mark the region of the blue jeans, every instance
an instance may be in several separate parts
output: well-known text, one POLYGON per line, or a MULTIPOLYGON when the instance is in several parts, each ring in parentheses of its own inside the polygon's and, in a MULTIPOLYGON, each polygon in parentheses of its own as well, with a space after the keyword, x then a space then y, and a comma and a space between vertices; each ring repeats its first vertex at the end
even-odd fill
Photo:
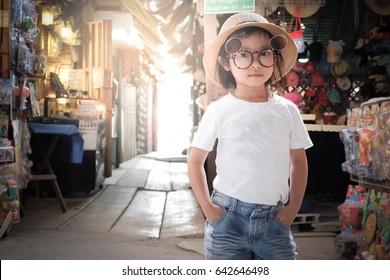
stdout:
POLYGON ((223 208, 224 212, 218 220, 210 222, 206 220, 205 225, 205 231, 203 255, 204 259, 222 259, 245 260, 249 259, 272 260, 292 260, 296 258, 296 245, 293 239, 290 228, 283 225, 276 219, 276 212, 283 206, 282 202, 277 205, 262 205, 243 202, 214 190, 212 197, 213 203, 223 208))

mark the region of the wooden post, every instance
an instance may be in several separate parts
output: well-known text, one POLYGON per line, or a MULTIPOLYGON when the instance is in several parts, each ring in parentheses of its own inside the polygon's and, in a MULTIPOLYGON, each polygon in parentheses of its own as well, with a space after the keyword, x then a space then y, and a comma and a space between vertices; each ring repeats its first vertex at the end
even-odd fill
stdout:
MULTIPOLYGON (((206 14, 206 15, 204 15, 204 0, 200 0, 198 1, 198 12, 199 12, 199 14, 204 15, 204 43, 206 49, 209 44, 217 35, 218 22, 215 14, 206 14)), ((211 195, 212 190, 214 188, 212 187, 212 183, 216 175, 215 157, 216 158, 216 146, 217 144, 214 145, 214 149, 209 154, 208 156, 205 163, 205 170, 207 175, 208 188, 211 195)), ((218 99, 220 95, 220 89, 212 82, 206 77, 206 94, 207 94, 207 102, 209 104, 214 101, 218 99)))
POLYGON ((109 20, 104 20, 102 21, 97 21, 89 22, 84 25, 83 32, 84 43, 83 46, 83 67, 85 75, 85 88, 88 92, 90 97, 104 102, 106 107, 105 115, 106 125, 106 147, 104 175, 106 177, 111 177, 112 173, 112 22, 109 20))
MULTIPOLYGON (((208 44, 217 36, 217 32, 218 22, 215 14, 205 14, 204 17, 204 40, 205 48, 207 48, 208 44)), ((212 82, 206 77, 206 92, 207 96, 208 104, 218 99, 220 94, 220 89, 212 82)), ((199 13, 202 14, 204 13, 204 0, 200 0, 199 3, 199 13)))
POLYGON ((1 11, 0 24, 0 42, 1 46, 0 62, 1 66, 0 71, 0 77, 6 78, 10 78, 10 64, 9 66, 10 58, 10 51, 11 53, 10 46, 10 0, 1 0, 0 13, 1 11))

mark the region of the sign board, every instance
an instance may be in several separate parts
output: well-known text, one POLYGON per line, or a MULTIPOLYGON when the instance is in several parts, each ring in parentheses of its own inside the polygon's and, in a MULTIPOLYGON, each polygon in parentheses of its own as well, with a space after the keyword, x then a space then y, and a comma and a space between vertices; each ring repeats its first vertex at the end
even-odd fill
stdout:
POLYGON ((204 0, 204 13, 207 14, 213 14, 234 13, 248 11, 254 11, 255 9, 255 0, 204 0))

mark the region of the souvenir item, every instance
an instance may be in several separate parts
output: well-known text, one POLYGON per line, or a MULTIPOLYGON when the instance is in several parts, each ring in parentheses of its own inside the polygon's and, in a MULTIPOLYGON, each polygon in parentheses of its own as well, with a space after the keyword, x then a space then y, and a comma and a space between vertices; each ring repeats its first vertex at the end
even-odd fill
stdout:
POLYGON ((323 76, 327 76, 329 75, 331 71, 330 72, 331 64, 326 60, 325 59, 321 60, 318 64, 317 69, 319 73, 323 76))
POLYGON ((374 211, 370 211, 367 216, 364 225, 364 229, 363 238, 366 243, 370 243, 373 241, 376 231, 377 218, 375 213, 374 211))
POLYGON ((321 90, 322 91, 319 91, 317 95, 318 95, 318 103, 322 105, 324 107, 326 107, 330 105, 330 101, 325 91, 321 90))
POLYGON ((367 0, 366 3, 366 5, 370 7, 371 10, 375 13, 379 15, 390 15, 390 2, 385 0, 367 0))
POLYGON ((285 78, 286 80, 286 86, 297 87, 299 83, 299 77, 295 71, 291 70, 286 76, 285 78))
POLYGON ((297 8, 299 9, 299 16, 303 18, 308 17, 313 15, 319 10, 320 6, 320 1, 311 1, 310 4, 303 4, 304 1, 288 0, 284 0, 284 5, 286 9, 291 15, 296 16, 298 15, 297 12, 297 8))
POLYGON ((336 78, 342 78, 348 76, 350 72, 350 67, 348 63, 344 60, 340 60, 331 65, 331 74, 336 78))
POLYGON ((327 94, 329 99, 332 104, 336 104, 341 103, 341 97, 339 91, 337 89, 333 88, 334 89, 329 90, 327 94))
POLYGON ((339 90, 340 89, 342 91, 349 91, 347 90, 351 89, 352 84, 350 79, 348 77, 344 77, 342 78, 337 78, 336 80, 336 84, 339 90))
POLYGON ((313 73, 316 71, 317 67, 317 63, 312 61, 307 61, 309 62, 305 63, 304 67, 304 71, 312 74, 313 73))
POLYGON ((321 60, 322 56, 323 49, 324 49, 321 42, 314 42, 310 44, 308 48, 309 54, 309 61, 315 62, 319 62, 321 60))
POLYGON ((325 78, 318 72, 314 72, 313 74, 312 72, 311 78, 311 82, 312 86, 317 86, 319 87, 323 85, 325 80, 325 78))
POLYGON ((337 116, 335 112, 324 112, 323 117, 324 124, 332 124, 332 125, 336 124, 337 118, 337 116))
POLYGON ((301 53, 305 51, 304 37, 302 28, 301 19, 299 13, 299 8, 297 5, 295 12, 295 13, 292 18, 288 31, 289 34, 294 41, 296 45, 298 53, 301 53))
POLYGON ((339 61, 343 51, 343 46, 346 44, 341 40, 336 41, 330 40, 329 39, 329 43, 327 47, 327 61, 331 63, 335 63, 335 62, 339 61))
POLYGON ((286 92, 284 95, 285 98, 291 101, 298 107, 300 107, 302 105, 303 99, 302 95, 298 92, 296 91, 292 91, 294 92, 286 92))

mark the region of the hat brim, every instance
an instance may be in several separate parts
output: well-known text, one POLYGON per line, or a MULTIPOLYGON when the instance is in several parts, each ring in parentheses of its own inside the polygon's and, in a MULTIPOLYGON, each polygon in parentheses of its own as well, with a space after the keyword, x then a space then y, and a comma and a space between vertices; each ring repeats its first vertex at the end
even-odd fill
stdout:
POLYGON ((344 60, 339 60, 339 61, 331 65, 331 74, 336 78, 343 78, 349 75, 350 71, 350 67, 348 63, 344 60))
POLYGON ((351 80, 347 77, 342 77, 344 78, 336 78, 336 82, 337 88, 338 88, 342 91, 347 91, 351 89, 352 85, 352 84, 351 80))
POLYGON ((297 17, 298 15, 296 12, 296 8, 298 5, 299 9, 299 16, 302 18, 308 17, 313 15, 319 10, 320 6, 320 2, 318 0, 317 4, 315 1, 313 4, 309 5, 307 4, 303 5, 298 4, 297 6, 297 1, 287 0, 286 2, 285 0, 285 7, 289 14, 291 14, 293 16, 297 17))
POLYGON ((366 3, 366 5, 370 7, 371 10, 375 13, 379 15, 390 15, 390 3, 387 1, 383 1, 381 2, 386 2, 387 6, 379 5, 376 0, 367 0, 366 3))
POLYGON ((277 72, 275 72, 276 78, 276 82, 281 80, 292 68, 295 64, 298 54, 296 45, 290 35, 283 29, 271 23, 257 22, 245 22, 231 27, 227 29, 220 32, 215 38, 206 48, 203 58, 203 63, 207 77, 214 83, 218 86, 222 87, 221 81, 219 79, 217 71, 218 67, 218 57, 220 49, 222 45, 229 36, 234 32, 242 28, 249 27, 258 27, 270 32, 273 36, 278 35, 284 35, 287 39, 287 46, 280 51, 284 61, 284 63, 280 77, 277 72))

